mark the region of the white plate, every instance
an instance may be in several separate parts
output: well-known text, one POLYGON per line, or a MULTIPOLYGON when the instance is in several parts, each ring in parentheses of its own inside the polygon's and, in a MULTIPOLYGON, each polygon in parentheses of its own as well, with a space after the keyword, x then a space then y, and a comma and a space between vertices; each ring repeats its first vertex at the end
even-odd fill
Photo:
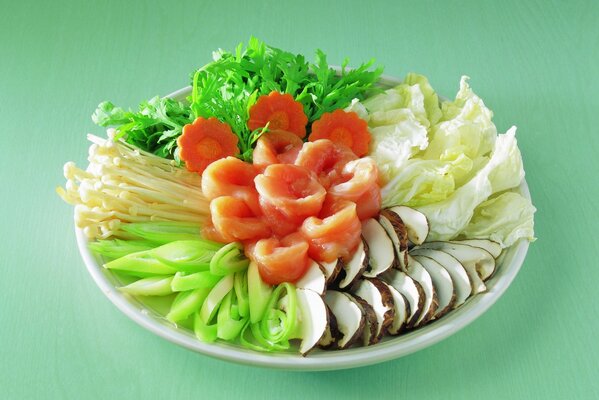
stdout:
MULTIPOLYGON (((249 350, 243 347, 223 342, 211 343, 204 343, 197 340, 192 332, 169 322, 160 314, 135 298, 120 292, 117 288, 122 284, 114 274, 103 268, 101 260, 89 251, 87 240, 80 229, 76 229, 77 242, 80 252, 90 274, 103 293, 127 316, 143 327, 165 339, 194 351, 225 360, 249 365, 294 370, 329 370, 349 368, 373 364, 401 357, 441 341, 469 324, 491 307, 507 289, 523 264, 529 245, 528 241, 522 240, 506 250, 502 256, 502 261, 493 277, 486 282, 488 290, 471 298, 463 305, 440 319, 409 333, 384 339, 381 343, 368 347, 355 348, 341 351, 328 351, 314 350, 306 358, 294 353, 263 353, 249 350)), ((389 87, 399 84, 399 80, 389 77, 381 77, 380 86, 389 87)), ((191 88, 187 87, 173 93, 168 96, 183 100, 190 92, 191 88)), ((523 181, 519 190, 525 197, 530 198, 527 183, 523 181)))

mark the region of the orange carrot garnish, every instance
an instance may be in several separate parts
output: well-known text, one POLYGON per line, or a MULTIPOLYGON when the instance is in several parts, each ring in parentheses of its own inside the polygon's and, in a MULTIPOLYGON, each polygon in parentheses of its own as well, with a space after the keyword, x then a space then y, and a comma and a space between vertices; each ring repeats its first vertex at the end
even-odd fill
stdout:
POLYGON ((182 135, 178 138, 179 154, 180 158, 184 161, 188 170, 202 173, 207 166, 218 159, 239 154, 238 144, 238 138, 232 131, 229 125, 220 121, 213 117, 207 119, 199 117, 191 124, 184 125, 182 135))
POLYGON ((308 118, 304 112, 302 104, 294 100, 290 94, 284 94, 274 91, 267 95, 260 96, 255 104, 250 108, 249 113, 248 128, 252 131, 264 127, 268 122, 270 130, 284 130, 293 133, 301 138, 305 137, 308 118))
POLYGON ((315 141, 319 139, 329 139, 335 143, 344 145, 350 148, 359 158, 367 154, 371 138, 367 123, 354 112, 346 112, 339 109, 329 113, 324 113, 319 120, 315 121, 312 125, 312 132, 309 137, 309 141, 315 141))

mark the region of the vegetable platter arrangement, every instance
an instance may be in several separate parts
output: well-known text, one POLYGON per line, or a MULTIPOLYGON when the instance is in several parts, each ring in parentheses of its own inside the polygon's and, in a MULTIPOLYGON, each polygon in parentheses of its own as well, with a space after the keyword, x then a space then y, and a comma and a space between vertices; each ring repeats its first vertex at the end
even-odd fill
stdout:
POLYGON ((501 267, 505 252, 520 242, 534 240, 533 225, 534 206, 519 189, 525 175, 513 128, 498 135, 491 112, 463 78, 454 100, 440 99, 424 75, 410 74, 391 87, 371 60, 351 70, 346 60, 339 69, 330 67, 323 52, 317 51, 314 63, 251 38, 247 45, 239 45, 233 52, 215 51, 213 61, 193 72, 187 97, 155 97, 140 104, 138 111, 128 111, 107 101, 100 104, 91 119, 108 130, 106 137, 90 135, 89 166, 82 170, 69 161, 64 168, 66 185, 57 189, 59 195, 75 208, 76 226, 106 270, 113 274, 122 293, 154 306, 172 328, 192 332, 198 341, 226 343, 253 351, 304 355, 375 345, 412 332, 446 317, 487 289, 487 282, 501 267))

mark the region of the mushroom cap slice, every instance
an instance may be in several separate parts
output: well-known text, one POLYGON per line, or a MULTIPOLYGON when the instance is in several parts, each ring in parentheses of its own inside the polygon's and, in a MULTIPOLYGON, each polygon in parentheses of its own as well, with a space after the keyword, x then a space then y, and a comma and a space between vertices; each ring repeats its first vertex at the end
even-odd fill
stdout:
POLYGON ((406 206, 395 206, 387 210, 397 215, 403 222, 407 230, 407 236, 410 242, 416 245, 424 243, 429 234, 430 228, 428 220, 424 214, 417 210, 406 206))
POLYGON ((426 269, 416 260, 409 256, 408 266, 405 272, 415 281, 419 283, 422 288, 425 299, 421 314, 416 322, 415 326, 421 326, 433 319, 438 306, 438 301, 436 292, 432 282, 432 278, 426 269))
POLYGON ((387 283, 399 292, 406 300, 406 308, 408 311, 406 327, 409 328, 415 325, 424 307, 425 297, 422 287, 403 271, 393 269, 386 272, 381 276, 382 280, 387 283))
POLYGON ((378 342, 386 332, 388 326, 392 323, 394 315, 394 309, 393 298, 388 286, 380 280, 375 278, 359 280, 351 289, 351 293, 363 300, 371 306, 376 316, 377 322, 377 328, 374 332, 375 337, 370 339, 371 341, 378 342))
POLYGON ((335 281, 341 270, 344 264, 338 259, 331 262, 319 262, 325 275, 327 285, 335 281))
POLYGON ((325 274, 322 270, 320 264, 312 260, 307 270, 303 276, 297 281, 295 283, 296 288, 309 289, 316 292, 320 295, 324 294, 326 290, 326 281, 325 274))
POLYGON ((365 324, 365 315, 363 309, 353 297, 341 292, 333 290, 328 290, 325 295, 324 299, 332 314, 336 318, 337 326, 340 335, 336 341, 336 347, 339 349, 345 349, 351 346, 362 336, 365 324))
POLYGON ((368 267, 363 273, 363 277, 375 277, 394 266, 396 262, 394 247, 391 239, 385 230, 375 218, 370 218, 362 222, 362 235, 369 249, 368 258, 368 267))
POLYGON ((365 270, 368 264, 368 255, 369 251, 368 246, 363 239, 358 245, 357 249, 347 262, 341 260, 342 265, 343 267, 340 274, 342 277, 338 285, 339 288, 345 288, 351 286, 352 283, 362 276, 363 271, 365 270))
POLYGON ((323 336, 318 343, 319 348, 328 349, 335 348, 338 341, 342 336, 341 332, 339 331, 337 322, 336 317, 331 311, 329 306, 325 303, 326 307, 328 316, 328 320, 329 322, 326 328, 323 336))
POLYGON ((394 287, 386 283, 381 280, 384 285, 386 285, 391 294, 393 299, 394 309, 394 314, 392 323, 387 327, 387 333, 391 335, 397 335, 403 331, 406 326, 407 319, 409 311, 409 306, 406 301, 402 294, 397 291, 394 287))
POLYGON ((300 353, 304 356, 316 346, 325 334, 328 324, 328 312, 322 297, 317 293, 308 289, 296 289, 299 313, 299 334, 301 341, 299 348, 300 353))
POLYGON ((449 254, 439 250, 420 248, 411 250, 411 254, 415 256, 425 256, 434 260, 447 270, 453 282, 456 297, 454 307, 456 308, 465 302, 469 298, 473 291, 472 284, 465 268, 457 259, 449 254))
POLYGON ((407 230, 401 219, 395 213, 389 212, 386 210, 382 210, 378 218, 379 222, 391 240, 395 249, 396 259, 400 267, 405 267, 408 259, 407 257, 408 247, 407 230))
POLYGON ((450 243, 466 244, 472 246, 481 248, 488 251, 496 260, 501 254, 503 249, 500 244, 494 241, 486 239, 465 239, 467 240, 450 241, 450 243))
POLYGON ((372 306, 358 296, 347 293, 347 295, 352 297, 352 298, 361 309, 365 317, 364 327, 361 338, 362 338, 362 344, 365 346, 371 345, 376 343, 377 339, 378 323, 376 315, 372 306))
POLYGON ((496 265, 495 260, 491 253, 481 248, 455 242, 432 241, 423 244, 421 247, 426 248, 431 248, 444 251, 450 254, 460 261, 464 266, 475 270, 483 281, 491 277, 495 270, 496 265))
POLYGON ((429 272, 438 300, 438 306, 433 318, 437 319, 444 315, 452 309, 456 299, 453 282, 448 272, 437 261, 425 256, 418 256, 414 255, 413 257, 429 272))

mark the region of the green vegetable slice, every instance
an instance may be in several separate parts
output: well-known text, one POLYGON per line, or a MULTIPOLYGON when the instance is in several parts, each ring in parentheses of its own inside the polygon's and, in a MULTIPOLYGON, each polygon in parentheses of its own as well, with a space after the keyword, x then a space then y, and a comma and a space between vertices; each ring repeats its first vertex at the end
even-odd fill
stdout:
POLYGON ((202 240, 180 240, 165 244, 152 250, 151 254, 162 262, 178 270, 189 272, 208 270, 211 266, 211 262, 218 253, 210 242, 206 242, 202 240))
POLYGON ((132 253, 104 264, 104 267, 108 269, 115 270, 134 276, 141 277, 141 278, 159 275, 172 275, 176 273, 176 269, 163 263, 154 257, 147 251, 141 251, 143 252, 132 253))
POLYGON ((243 271, 240 271, 234 274, 234 290, 236 295, 238 307, 238 311, 241 317, 249 317, 250 313, 249 304, 247 269, 243 271))
POLYGON ((249 259, 244 255, 242 243, 232 242, 219 249, 212 258, 209 265, 211 273, 215 275, 220 275, 224 276, 236 272, 246 269, 249 264, 249 259))
POLYGON ((239 312, 239 308, 236 295, 234 290, 230 290, 227 294, 220 305, 217 317, 217 337, 224 340, 233 340, 238 336, 249 319, 248 317, 242 317, 239 312))
POLYGON ((115 239, 113 240, 100 240, 89 243, 90 250, 97 254, 110 259, 116 259, 132 253, 149 250, 157 246, 158 244, 144 240, 127 240, 115 239))
POLYGON ((163 296, 172 294, 171 283, 173 280, 173 276, 158 276, 140 279, 126 286, 119 288, 120 291, 133 295, 152 296, 163 296))
POLYGON ((179 293, 173 302, 170 310, 166 317, 170 322, 177 322, 185 319, 198 310, 202 305, 210 292, 211 288, 199 288, 197 289, 179 293))
MULTIPOLYGON (((146 240, 160 244, 164 244, 180 240, 200 240, 201 236, 201 226, 196 223, 169 221, 153 222, 140 222, 125 224, 122 225, 122 229, 127 232, 146 240)), ((214 250, 218 250, 222 245, 212 241, 203 240, 207 246, 212 246, 214 250)))
POLYGON ((217 324, 208 324, 203 321, 201 317, 199 312, 196 312, 194 319, 194 333, 198 339, 204 342, 214 342, 217 338, 217 324))
POLYGON ((171 284, 171 289, 176 292, 191 290, 199 288, 213 288, 223 277, 211 274, 209 271, 202 271, 190 274, 186 274, 178 271, 173 278, 171 284))
POLYGON ((282 283, 275 288, 267 304, 265 315, 260 324, 260 330, 263 337, 270 343, 279 343, 283 341, 287 341, 295 332, 297 324, 297 298, 295 286, 289 283, 282 283), (283 298, 283 293, 285 301, 281 301, 283 298))
POLYGON ((247 273, 248 296, 250 317, 252 324, 257 323, 261 320, 268 304, 269 299, 273 290, 272 286, 267 284, 261 279, 257 265, 255 262, 251 262, 248 268, 247 273))

